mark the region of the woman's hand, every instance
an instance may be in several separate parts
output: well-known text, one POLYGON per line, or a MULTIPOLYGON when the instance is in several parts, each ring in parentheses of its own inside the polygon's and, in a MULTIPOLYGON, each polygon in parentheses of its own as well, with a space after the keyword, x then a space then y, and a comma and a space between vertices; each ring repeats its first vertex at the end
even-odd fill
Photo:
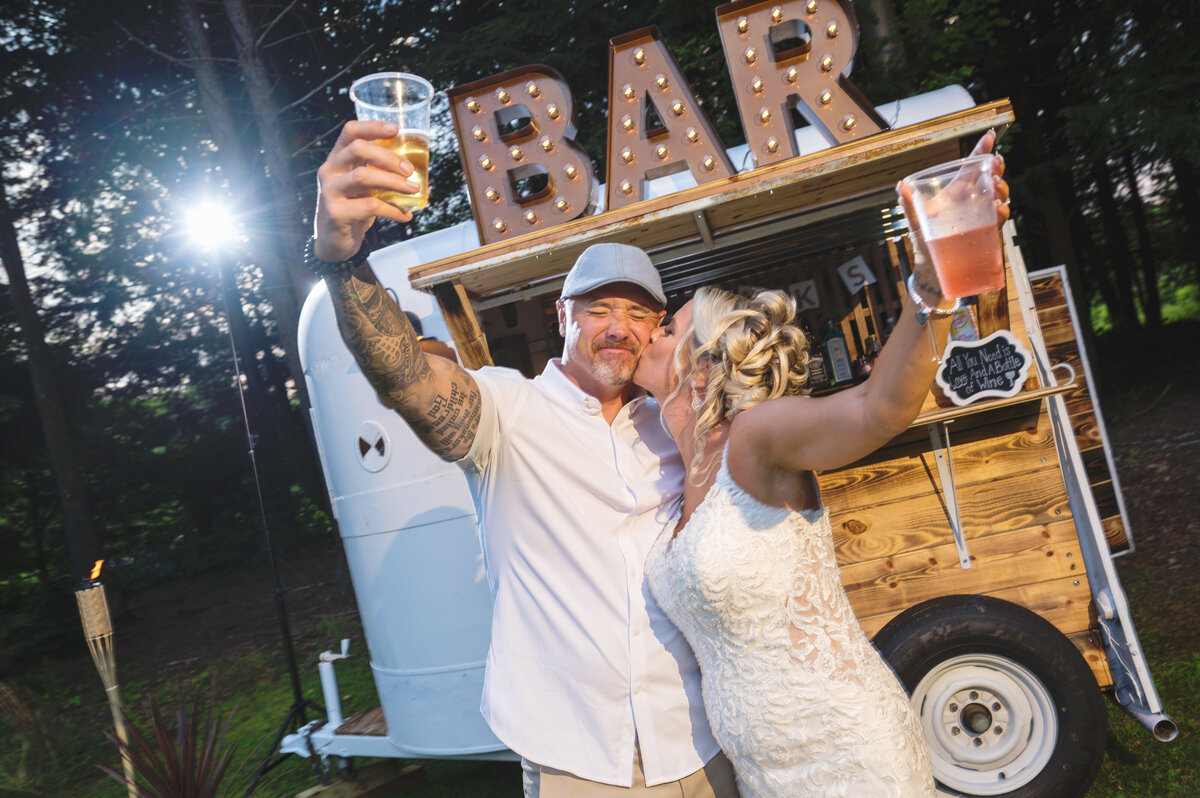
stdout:
POLYGON ((318 199, 315 220, 314 256, 323 261, 338 262, 349 259, 360 250, 366 232, 378 216, 403 223, 412 219, 412 212, 400 210, 373 195, 373 191, 390 190, 405 193, 416 193, 420 186, 408 178, 415 171, 410 161, 374 142, 394 137, 399 129, 394 123, 378 121, 350 121, 345 124, 338 139, 326 160, 318 170, 318 199))
MULTIPOLYGON (((913 201, 913 187, 901 181, 897 188, 906 218, 910 220, 911 239, 914 252, 913 270, 915 287, 929 306, 948 308, 953 305, 953 301, 945 299, 925 242, 916 221, 917 217, 913 201)), ((1010 217, 1009 200, 1010 188, 1003 178, 1005 167, 1003 156, 996 155, 992 164, 997 222, 997 227, 1002 226, 1010 217)), ((996 137, 995 130, 988 130, 977 143, 971 152, 972 156, 990 153, 994 148, 996 137)))

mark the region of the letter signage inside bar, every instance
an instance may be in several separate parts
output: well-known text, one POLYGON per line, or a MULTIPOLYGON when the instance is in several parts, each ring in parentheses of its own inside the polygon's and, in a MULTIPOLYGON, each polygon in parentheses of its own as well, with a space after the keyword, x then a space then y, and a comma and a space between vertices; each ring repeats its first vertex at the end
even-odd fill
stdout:
POLYGON ((574 141, 575 132, 571 92, 562 76, 548 66, 527 66, 450 90, 448 97, 474 216, 482 244, 504 240, 569 221, 588 210, 594 177, 590 158, 574 141), (545 175, 545 185, 532 193, 520 194, 521 181, 545 175))

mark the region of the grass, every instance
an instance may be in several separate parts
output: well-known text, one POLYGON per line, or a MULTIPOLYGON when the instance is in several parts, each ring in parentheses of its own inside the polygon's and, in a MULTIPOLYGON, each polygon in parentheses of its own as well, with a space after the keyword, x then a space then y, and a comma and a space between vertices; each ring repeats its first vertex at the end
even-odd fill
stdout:
POLYGON ((1200 743, 1196 735, 1196 720, 1200 715, 1200 654, 1187 659, 1170 662, 1151 662, 1151 670, 1166 710, 1180 727, 1179 737, 1171 743, 1161 743, 1113 702, 1109 702, 1108 719, 1109 732, 1104 764, 1087 798, 1144 798, 1200 796, 1200 743))
MULTIPOLYGON (((1174 743, 1161 744, 1110 700, 1108 711, 1109 736, 1104 764, 1087 798, 1146 798, 1200 796, 1200 743, 1197 739, 1195 719, 1200 717, 1200 655, 1150 664, 1166 709, 1180 725, 1181 735, 1174 743)), ((52 738, 50 754, 34 753, 28 724, 21 728, 6 708, 0 736, 0 796, 121 798, 126 791, 94 767, 98 761, 120 769, 116 750, 103 739, 108 717, 98 680, 90 694, 90 706, 69 710, 76 716, 68 725, 54 722, 61 708, 51 706, 58 676, 49 673, 39 684, 47 693, 33 703, 39 731, 52 738), (19 777, 14 765, 21 760, 30 769, 19 777)), ((292 698, 288 677, 275 650, 253 650, 208 667, 198 679, 203 685, 236 685, 236 692, 217 697, 217 710, 223 715, 237 706, 229 741, 237 747, 234 769, 241 768, 229 782, 239 796, 264 757, 292 698)), ((424 777, 417 783, 393 793, 396 798, 520 798, 520 767, 508 762, 423 761, 424 777)), ((309 761, 291 755, 265 775, 254 795, 266 798, 286 798, 317 785, 317 777, 309 761)), ((354 647, 363 655, 339 662, 338 677, 347 714, 375 705, 376 697, 364 646, 356 638, 354 647)), ((319 698, 315 667, 310 662, 300 665, 305 696, 319 698)), ((160 699, 171 700, 178 690, 170 687, 159 692, 160 699)))

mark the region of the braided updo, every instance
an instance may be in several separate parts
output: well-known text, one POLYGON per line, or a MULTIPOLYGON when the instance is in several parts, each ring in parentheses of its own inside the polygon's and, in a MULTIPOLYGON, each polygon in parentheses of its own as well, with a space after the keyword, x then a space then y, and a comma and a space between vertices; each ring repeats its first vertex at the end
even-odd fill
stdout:
POLYGON ((696 452, 688 471, 698 478, 712 466, 703 466, 707 435, 712 428, 763 402, 783 396, 803 394, 808 392, 808 340, 796 324, 796 307, 794 299, 783 291, 762 291, 750 299, 715 287, 700 287, 693 298, 691 327, 683 335, 675 356, 675 369, 683 376, 705 371, 707 384, 695 424, 696 452))

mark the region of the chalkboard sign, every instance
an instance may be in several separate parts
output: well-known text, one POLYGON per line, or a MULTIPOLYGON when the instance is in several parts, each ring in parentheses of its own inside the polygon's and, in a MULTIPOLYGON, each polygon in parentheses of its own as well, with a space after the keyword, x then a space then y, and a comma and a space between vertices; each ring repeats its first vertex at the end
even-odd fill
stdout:
POLYGON ((1031 356, 1008 330, 999 330, 979 341, 952 341, 947 348, 935 378, 949 399, 957 406, 964 406, 983 398, 1004 398, 1013 396, 1021 390, 1031 364, 1031 356))

